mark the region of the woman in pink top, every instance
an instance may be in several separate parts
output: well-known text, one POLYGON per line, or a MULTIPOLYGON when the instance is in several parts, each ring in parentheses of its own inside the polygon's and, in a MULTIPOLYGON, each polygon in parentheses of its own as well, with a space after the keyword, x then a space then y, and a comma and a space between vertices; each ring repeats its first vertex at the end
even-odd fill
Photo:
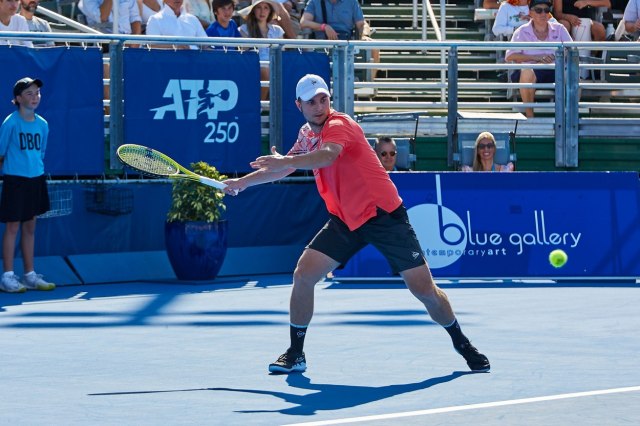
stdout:
MULTIPOLYGON (((565 27, 558 23, 550 22, 551 0, 532 0, 529 5, 529 12, 531 19, 528 23, 521 26, 514 32, 511 42, 546 42, 568 42, 572 41, 571 37, 565 27)), ((523 63, 536 63, 551 64, 555 63, 554 48, 544 48, 538 49, 527 48, 523 49, 511 49, 506 51, 505 57, 508 62, 523 63)), ((528 69, 516 70, 511 76, 511 81, 523 83, 551 83, 555 81, 555 69, 528 69)), ((534 103, 535 88, 519 88, 523 103, 534 103)), ((527 107, 524 114, 530 118, 534 116, 533 108, 527 107)))

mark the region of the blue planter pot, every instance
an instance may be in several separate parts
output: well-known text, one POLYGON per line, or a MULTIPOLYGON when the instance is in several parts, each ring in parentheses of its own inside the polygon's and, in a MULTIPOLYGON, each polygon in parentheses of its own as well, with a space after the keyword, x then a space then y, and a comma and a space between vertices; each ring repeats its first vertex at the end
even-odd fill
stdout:
POLYGON ((224 220, 216 222, 165 222, 165 240, 168 257, 177 278, 181 280, 214 280, 221 268, 225 258, 227 249, 228 222, 224 220))

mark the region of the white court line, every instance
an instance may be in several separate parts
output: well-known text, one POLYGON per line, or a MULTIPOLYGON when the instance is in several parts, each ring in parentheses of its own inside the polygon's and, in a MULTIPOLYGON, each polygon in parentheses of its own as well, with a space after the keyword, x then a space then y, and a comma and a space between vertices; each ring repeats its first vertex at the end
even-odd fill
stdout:
POLYGON ((385 420, 434 414, 447 413, 468 410, 506 406, 531 403, 584 397, 627 392, 640 391, 640 386, 628 387, 600 390, 545 396, 511 400, 447 407, 407 412, 396 413, 340 419, 292 424, 286 426, 319 426, 343 424, 372 421, 377 420, 385 420))

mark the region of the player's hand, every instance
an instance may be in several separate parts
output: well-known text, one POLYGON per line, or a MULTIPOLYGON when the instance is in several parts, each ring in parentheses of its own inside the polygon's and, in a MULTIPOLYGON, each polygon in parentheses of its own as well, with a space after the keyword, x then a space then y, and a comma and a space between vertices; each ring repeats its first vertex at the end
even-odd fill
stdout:
POLYGON ((279 154, 274 145, 271 149, 272 155, 258 157, 257 159, 250 163, 251 168, 272 172, 280 171, 290 167, 287 163, 287 157, 283 156, 279 154))
POLYGON ((244 183, 241 178, 236 179, 228 179, 221 182, 228 186, 224 189, 225 194, 235 196, 240 192, 244 191, 247 187, 244 183))

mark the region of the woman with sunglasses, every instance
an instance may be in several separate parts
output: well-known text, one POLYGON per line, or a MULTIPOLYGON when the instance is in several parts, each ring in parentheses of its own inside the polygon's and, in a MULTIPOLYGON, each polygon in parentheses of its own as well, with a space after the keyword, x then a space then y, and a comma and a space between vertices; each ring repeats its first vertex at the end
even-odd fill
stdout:
MULTIPOLYGON (((571 42, 572 39, 565 27, 561 24, 554 22, 550 22, 552 0, 530 0, 529 9, 530 21, 515 30, 511 42, 571 42)), ((525 64, 537 63, 544 64, 555 64, 555 48, 522 48, 507 50, 505 55, 506 61, 525 64)), ((534 69, 527 68, 514 71, 511 75, 511 82, 528 83, 553 83, 555 79, 555 69, 534 69)), ((519 88, 523 103, 533 103, 535 98, 535 88, 519 88)), ((534 117, 533 107, 525 107, 525 115, 529 118, 534 117)))
POLYGON ((514 165, 510 162, 505 165, 495 164, 494 159, 496 151, 496 141, 494 135, 489 132, 481 132, 475 143, 473 166, 463 165, 462 167, 462 171, 485 171, 510 172, 514 171, 514 165))

